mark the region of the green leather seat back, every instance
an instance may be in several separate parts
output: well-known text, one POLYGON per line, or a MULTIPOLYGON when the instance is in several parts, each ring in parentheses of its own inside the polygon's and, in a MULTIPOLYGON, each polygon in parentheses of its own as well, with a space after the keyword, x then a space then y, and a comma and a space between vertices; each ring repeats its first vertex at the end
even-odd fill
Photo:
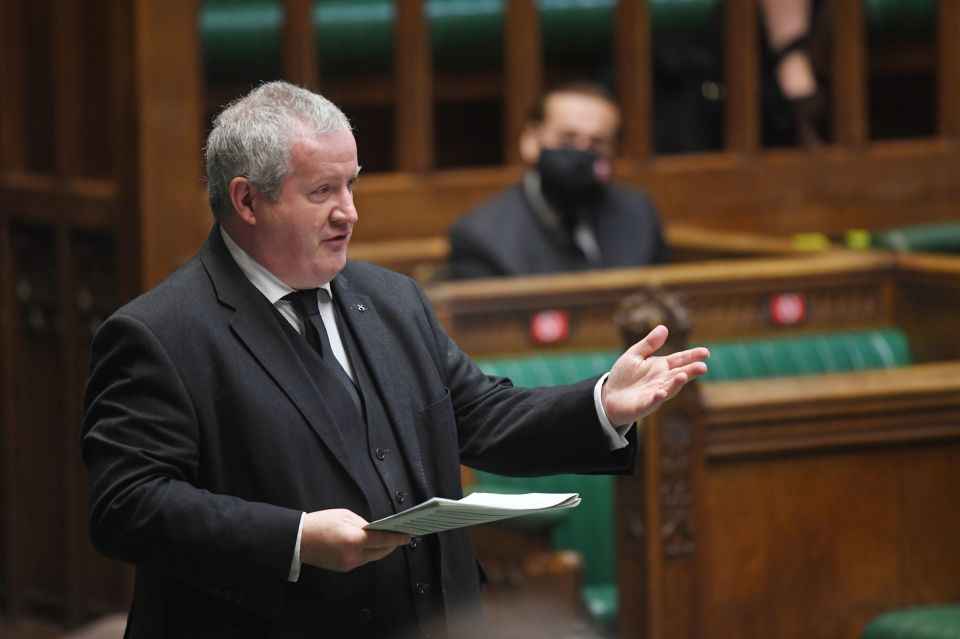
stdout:
POLYGON ((896 610, 878 616, 870 622, 862 635, 862 639, 960 639, 960 604, 949 606, 933 606, 913 607, 896 610))
MULTIPOLYGON (((563 512, 565 517, 554 530, 553 542, 556 549, 575 549, 584 556, 584 583, 589 584, 615 583, 615 569, 613 529, 613 478, 605 475, 563 475, 534 478, 513 478, 478 472, 477 481, 485 490, 491 486, 507 492, 579 492, 583 501, 579 507, 563 512)), ((532 387, 568 384, 601 374, 609 370, 620 355, 620 351, 593 351, 504 358, 476 361, 487 374, 510 378, 515 385, 532 387)))
POLYGON ((705 344, 712 352, 708 363, 709 371, 703 379, 704 383, 763 377, 794 376, 897 367, 912 363, 909 344, 903 332, 895 328, 883 328, 802 335, 789 337, 734 341, 705 344))
POLYGON ((951 222, 908 226, 891 229, 873 234, 871 240, 871 247, 890 250, 916 252, 960 253, 960 222, 951 222))
MULTIPOLYGON (((201 39, 206 79, 215 82, 247 82, 280 78, 283 7, 282 0, 202 0, 198 28, 201 39)), ((324 69, 354 73, 390 71, 393 62, 395 9, 394 0, 314 0, 312 16, 319 57, 324 69)), ((504 19, 507 0, 426 0, 425 9, 429 23, 433 62, 438 69, 496 68, 502 65, 504 19)), ((611 56, 617 0, 538 0, 544 55, 547 64, 606 60, 611 56)), ((934 36, 936 0, 866 0, 865 12, 870 39, 929 38, 934 36)), ((721 0, 650 0, 651 26, 654 33, 695 31, 710 28, 721 6, 721 0)))

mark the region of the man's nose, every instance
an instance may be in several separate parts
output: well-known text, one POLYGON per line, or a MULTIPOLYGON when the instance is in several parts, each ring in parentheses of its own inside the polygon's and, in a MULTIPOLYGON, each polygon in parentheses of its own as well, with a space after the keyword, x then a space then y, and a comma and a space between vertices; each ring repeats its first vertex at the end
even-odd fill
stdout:
POLYGON ((358 218, 358 213, 354 204, 353 195, 352 191, 346 189, 338 198, 337 204, 331 216, 335 222, 348 223, 352 224, 357 222, 358 218))

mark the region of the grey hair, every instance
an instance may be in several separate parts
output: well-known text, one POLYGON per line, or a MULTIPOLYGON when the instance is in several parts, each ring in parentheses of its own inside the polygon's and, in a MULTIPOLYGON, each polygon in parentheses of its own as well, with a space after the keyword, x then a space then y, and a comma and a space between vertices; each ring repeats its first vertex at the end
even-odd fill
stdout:
POLYGON ((215 119, 207 141, 205 152, 210 207, 216 220, 220 221, 233 210, 228 186, 235 177, 244 176, 265 196, 274 201, 279 200, 281 183, 289 174, 290 151, 294 141, 306 134, 351 129, 349 121, 340 109, 326 98, 298 86, 282 81, 275 81, 262 85, 227 106, 215 119))

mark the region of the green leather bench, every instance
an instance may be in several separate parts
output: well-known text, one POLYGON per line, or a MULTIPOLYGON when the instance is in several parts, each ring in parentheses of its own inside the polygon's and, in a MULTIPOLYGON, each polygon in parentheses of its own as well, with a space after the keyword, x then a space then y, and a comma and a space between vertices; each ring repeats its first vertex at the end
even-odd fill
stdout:
POLYGON ((927 606, 906 608, 882 614, 870 622, 862 635, 862 639, 960 639, 960 604, 949 606, 927 606))
MULTIPOLYGON (((583 604, 595 622, 609 628, 615 627, 618 611, 614 526, 614 477, 601 475, 564 475, 536 478, 514 478, 476 471, 474 490, 486 492, 579 492, 584 500, 578 508, 550 513, 549 517, 533 516, 510 520, 510 525, 552 529, 552 542, 555 550, 576 550, 584 557, 583 604)), ((896 328, 874 329, 711 343, 705 344, 711 351, 708 374, 701 380, 705 383, 761 377, 800 375, 904 366, 911 362, 909 345, 904 334, 896 328)), ((619 349, 587 352, 550 353, 480 360, 475 361, 487 374, 508 377, 518 386, 549 386, 575 382, 608 371, 619 356, 619 349)))
MULTIPOLYGON (((280 77, 283 12, 281 0, 202 0, 198 25, 207 80, 213 82, 248 81, 280 77)), ((320 59, 325 69, 341 69, 353 73, 390 71, 393 59, 395 9, 393 0, 314 0, 313 25, 320 59)), ((495 68, 501 64, 506 0, 426 0, 425 9, 429 22, 434 65, 439 69, 495 68)), ((617 0, 537 0, 540 15, 544 57, 548 64, 610 59, 617 0)), ((866 0, 867 31, 871 39, 888 40, 895 37, 933 38, 937 0, 866 0)), ((689 32, 708 28, 719 10, 722 0, 650 0, 653 33, 689 32)))
POLYGON ((906 226, 875 233, 871 236, 871 247, 890 250, 912 252, 960 253, 960 222, 950 222, 906 226))

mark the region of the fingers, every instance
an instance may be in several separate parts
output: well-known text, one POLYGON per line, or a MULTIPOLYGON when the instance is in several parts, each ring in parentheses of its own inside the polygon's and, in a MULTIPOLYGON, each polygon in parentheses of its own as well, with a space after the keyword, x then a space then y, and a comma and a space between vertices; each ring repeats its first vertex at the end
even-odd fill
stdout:
POLYGON ((629 348, 627 352, 640 357, 645 358, 650 356, 665 344, 668 335, 668 331, 666 327, 662 325, 658 325, 653 329, 641 340, 629 348))
POLYGON ((690 349, 671 354, 665 358, 669 368, 676 369, 687 365, 694 362, 701 362, 710 356, 708 349, 701 347, 690 349))
POLYGON ((348 571, 366 563, 385 557, 397 547, 409 543, 411 537, 404 533, 367 530, 363 528, 368 522, 358 515, 344 509, 334 509, 308 513, 304 519, 301 540, 301 561, 326 569, 342 572, 348 571))
POLYGON ((410 535, 404 533, 373 530, 366 530, 367 537, 363 544, 364 548, 369 550, 384 548, 392 548, 409 543, 411 538, 410 535))

